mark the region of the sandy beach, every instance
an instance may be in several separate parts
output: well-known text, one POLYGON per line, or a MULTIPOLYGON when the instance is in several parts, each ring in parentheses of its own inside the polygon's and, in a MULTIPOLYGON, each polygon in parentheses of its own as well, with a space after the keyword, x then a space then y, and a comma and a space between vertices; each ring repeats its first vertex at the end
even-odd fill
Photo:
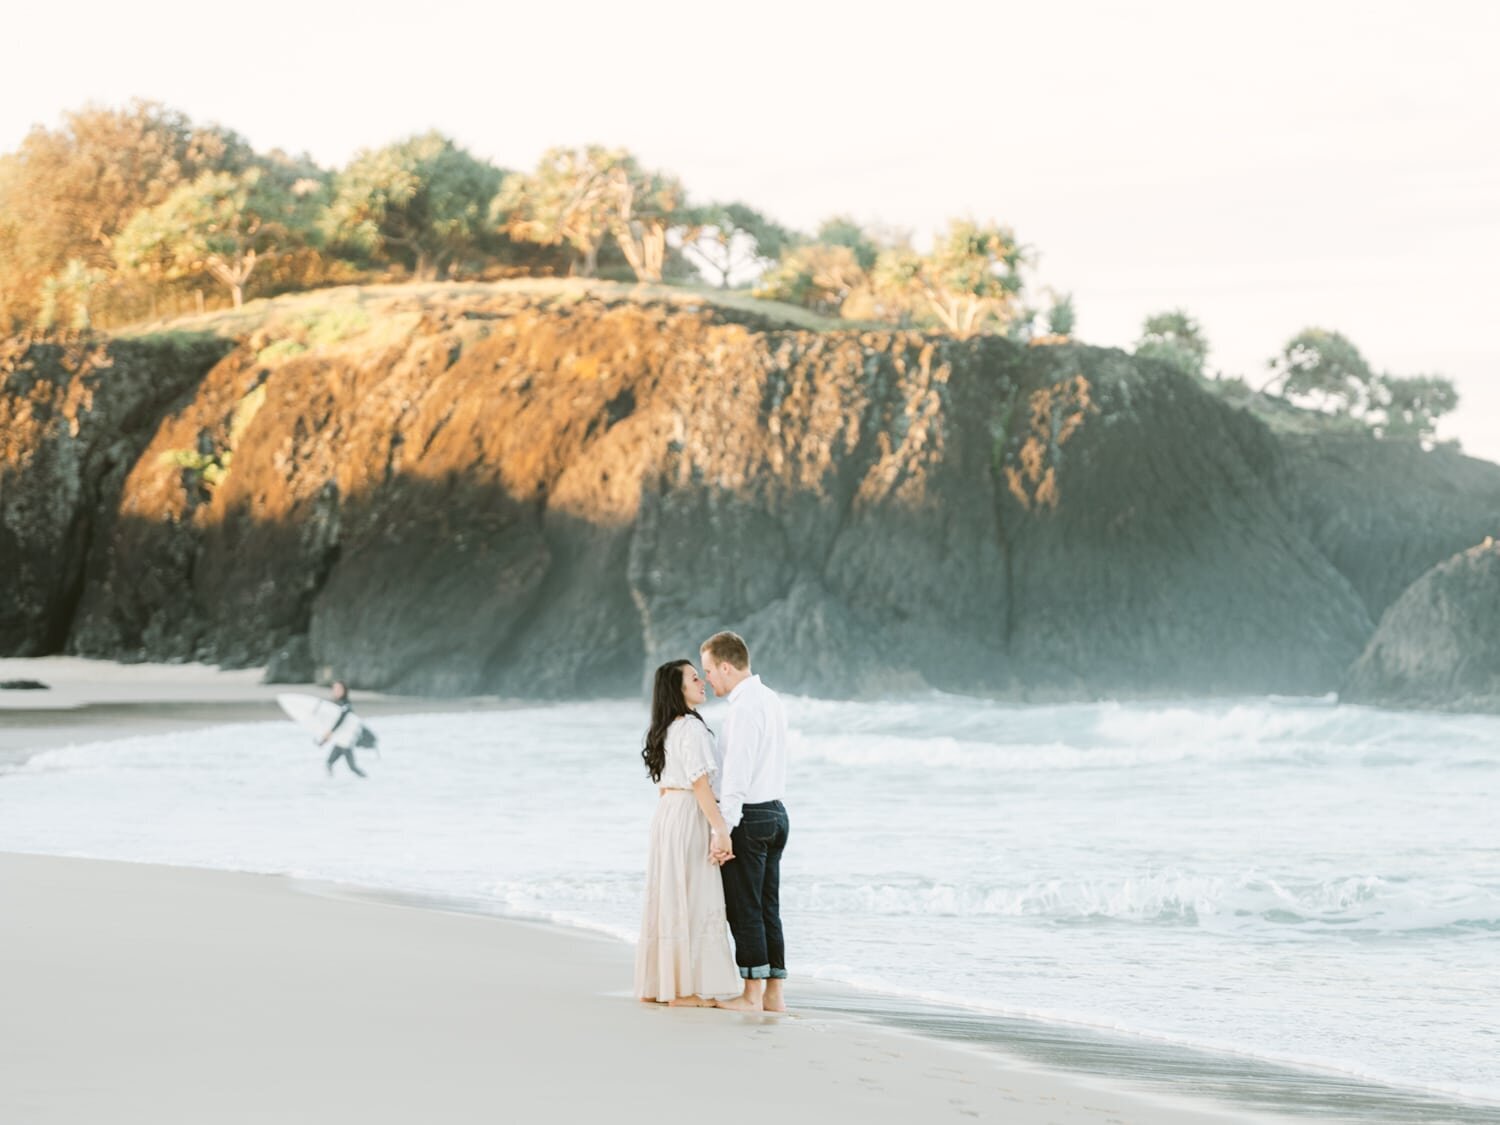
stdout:
POLYGON ((629 998, 630 950, 617 942, 542 926, 303 891, 279 878, 72 859, 0 856, 0 934, 10 967, 0 1026, 0 1119, 9 1122, 440 1122, 704 1119, 731 1122, 851 1120, 873 1122, 985 1119, 1015 1122, 1181 1122, 1248 1118, 1164 1102, 846 1019, 670 1010, 629 998))
MULTIPOLYGON (((1288 1120, 1250 1107, 1294 1103, 1236 1097, 1220 1072, 1179 1083, 1181 1057, 1166 1067, 1123 1057, 1107 1042, 1082 1065, 1076 1038, 1061 1052, 976 1013, 892 1017, 857 989, 794 980, 787 1017, 641 1005, 629 995, 633 951, 627 943, 582 931, 449 908, 441 901, 282 877, 89 859, 0 853, 0 936, 9 966, 0 996, 0 1122, 35 1123, 435 1122, 712 1119, 727 1122, 915 1122, 980 1119, 1012 1122, 1155 1123, 1288 1120)), ((0 680, 30 678, 51 684, 50 691, 0 691, 0 745, 12 748, 11 769, 29 752, 72 744, 274 717, 276 687, 259 684, 259 674, 198 667, 118 666, 54 658, 0 661, 0 680)), ((419 701, 360 695, 362 712, 505 707, 499 700, 419 701)))

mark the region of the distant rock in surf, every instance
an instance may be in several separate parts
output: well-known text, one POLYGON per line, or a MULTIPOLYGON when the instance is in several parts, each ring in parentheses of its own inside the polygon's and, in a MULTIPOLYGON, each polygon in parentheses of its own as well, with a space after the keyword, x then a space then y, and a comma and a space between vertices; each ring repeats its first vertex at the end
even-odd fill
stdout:
POLYGON ((1408 588, 1383 616, 1377 630, 1350 674, 1342 698, 1353 702, 1379 702, 1416 707, 1500 712, 1500 543, 1491 538, 1432 568, 1408 588))

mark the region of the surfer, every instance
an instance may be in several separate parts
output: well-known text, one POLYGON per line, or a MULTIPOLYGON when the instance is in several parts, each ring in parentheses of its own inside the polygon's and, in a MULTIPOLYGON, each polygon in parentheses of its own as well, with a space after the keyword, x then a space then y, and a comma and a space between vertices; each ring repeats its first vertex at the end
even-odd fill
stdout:
MULTIPOLYGON (((332 701, 339 709, 339 715, 332 725, 319 741, 319 746, 326 745, 342 724, 352 716, 352 705, 348 698, 347 686, 341 681, 335 681, 332 686, 332 701)), ((327 769, 331 776, 335 764, 340 757, 345 757, 351 771, 361 778, 368 776, 357 766, 353 753, 353 745, 335 745, 327 760, 327 769)))

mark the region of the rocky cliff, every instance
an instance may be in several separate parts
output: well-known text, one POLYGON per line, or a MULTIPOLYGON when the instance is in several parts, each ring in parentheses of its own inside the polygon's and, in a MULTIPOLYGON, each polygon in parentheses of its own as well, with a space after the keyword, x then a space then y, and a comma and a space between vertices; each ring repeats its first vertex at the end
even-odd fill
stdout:
POLYGON ((32 344, 20 340, 0 341, 0 654, 25 656, 56 652, 65 647, 82 593, 86 560, 107 536, 118 508, 124 478, 152 438, 167 406, 195 387, 207 370, 232 347, 222 340, 205 336, 116 342, 108 346, 32 344))
POLYGON ((725 626, 746 634, 767 677, 799 693, 845 695, 930 688, 1030 697, 1334 690, 1407 580, 1491 530, 1500 506, 1500 467, 1361 440, 1347 449, 1290 440, 1168 370, 1109 350, 871 332, 798 330, 743 311, 653 303, 602 290, 559 298, 463 289, 441 299, 393 292, 336 318, 306 310, 237 332, 232 348, 212 340, 115 342, 86 370, 36 348, 11 357, 0 396, 0 555, 24 563, 0 591, 0 650, 257 664, 273 657, 293 676, 328 668, 369 689, 547 697, 635 692, 652 665, 725 626))
POLYGON ((1374 621, 1432 566, 1494 534, 1500 534, 1500 467, 1443 450, 1425 451, 1413 444, 1381 442, 1343 432, 1322 435, 1288 434, 1278 440, 1285 454, 1285 484, 1282 491, 1289 514, 1321 553, 1350 581, 1374 621))

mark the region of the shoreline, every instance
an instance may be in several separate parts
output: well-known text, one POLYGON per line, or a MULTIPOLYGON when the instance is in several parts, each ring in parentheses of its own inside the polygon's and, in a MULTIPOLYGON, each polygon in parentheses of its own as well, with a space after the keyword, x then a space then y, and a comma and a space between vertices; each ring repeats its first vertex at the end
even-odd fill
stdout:
MULTIPOLYGON (((950 1117, 1110 1125, 1187 1125, 1194 1122, 1500 1122, 1500 1108, 1227 1054, 904 998, 819 978, 798 979, 788 1015, 678 1010, 638 1002, 629 994, 631 944, 604 933, 500 912, 458 900, 279 875, 0 851, 0 893, 21 909, 0 920, 0 941, 33 972, 7 998, 9 1021, 0 1019, 0 1111, 39 1113, 25 1120, 89 1123, 106 1109, 112 1122, 160 1121, 164 1098, 221 1098, 239 1082, 260 1082, 252 1035, 285 1035, 294 1018, 334 1036, 323 1049, 292 1036, 286 1051, 352 1051, 366 1060, 379 1038, 412 1033, 382 1019, 386 1005, 368 997, 355 1004, 359 1026, 338 1010, 338 997, 396 988, 424 1012, 415 1022, 424 1047, 444 1056, 471 1053, 486 1035, 525 1038, 536 1052, 528 1084, 507 1067, 506 1099, 557 1112, 556 1072, 572 1055, 626 1050, 614 1034, 629 1035, 635 1053, 681 1048, 723 1055, 698 1061, 727 1090, 743 1077, 742 1047, 769 1051, 779 1079, 794 1071, 795 1098, 780 1108, 787 1121, 821 1121, 852 1110, 871 1123, 950 1117), (165 1091, 152 1069, 183 1063, 111 1055, 120 1018, 150 1042, 183 1034, 175 1019, 198 1004, 203 980, 227 963, 237 970, 209 988, 228 995, 194 1032, 192 1065, 213 1087, 165 1091), (450 933, 446 920, 480 930, 449 963, 459 993, 475 987, 497 1003, 493 1027, 470 1007, 454 1016, 454 992, 430 993, 433 932, 450 933), (151 990, 151 1006, 91 1013, 124 979, 151 990), (407 973, 389 956, 377 973, 357 943, 394 939, 407 973), (523 983, 528 992, 547 995, 507 1024, 504 1006, 523 983), (353 948, 347 921, 330 940, 322 932, 328 910, 357 912, 353 948), (103 909, 116 925, 99 932, 78 924, 103 909), (108 1054, 112 1060, 80 1086, 79 1075, 108 1054), (503 977, 496 992, 485 992, 485 975, 503 977), (409 945, 391 929, 426 935, 409 945), (309 971, 324 989, 303 993, 309 971), (82 981, 90 988, 85 998, 68 992, 82 981), (107 949, 89 935, 108 933, 107 949), (234 1013, 234 1026, 212 1022, 234 1013)), ((301 1073, 293 1075, 298 1107, 279 1106, 274 1120, 311 1121, 350 1112, 362 1095, 382 1095, 359 1109, 360 1121, 408 1121, 410 1110, 386 1117, 386 1098, 406 1103, 417 1093, 400 1082, 354 1090, 301 1073)), ((637 1080, 607 1111, 625 1123, 656 1121, 662 1092, 650 1058, 641 1058, 637 1080)), ((445 1091, 447 1121, 489 1120, 497 1090, 475 1074, 445 1091)), ((265 1121, 266 1107, 244 1092, 244 1118, 215 1101, 180 1107, 214 1122, 265 1121)), ((756 1120, 764 1105, 725 1106, 715 1112, 726 1121, 756 1120)))
POLYGON ((305 893, 284 877, 0 852, 0 893, 15 908, 0 915, 0 940, 27 972, 9 986, 0 1032, 0 1117, 33 1122, 285 1121, 447 1122, 572 1119, 599 1114, 626 1125, 670 1119, 709 1105, 715 1121, 760 1123, 769 1110, 787 1122, 817 1122, 847 1116, 873 1124, 977 1117, 1029 1125, 1060 1121, 1089 1125, 1173 1125, 1217 1121, 1270 1122, 1277 1117, 1139 1091, 812 1008, 784 1016, 646 1006, 629 995, 630 953, 620 942, 555 927, 349 896, 305 893), (767 1077, 754 1097, 739 1097, 748 1069, 767 1077))
MULTIPOLYGON (((127 664, 101 659, 57 655, 42 657, 0 657, 0 681, 35 680, 47 684, 47 689, 0 689, 0 765, 17 748, 18 734, 37 739, 31 751, 67 744, 66 725, 84 728, 128 720, 163 731, 243 721, 277 720, 284 717, 274 701, 277 693, 294 692, 327 695, 328 687, 315 683, 262 684, 263 668, 225 670, 206 664, 127 664)), ((1493 718, 1500 710, 1392 701, 1343 701, 1333 692, 1307 696, 1226 694, 1206 697, 1148 692, 1105 699, 1064 696, 963 695, 938 691, 920 693, 1011 708, 1117 705, 1186 705, 1211 701, 1232 703, 1270 700, 1292 704, 1416 715, 1493 718)), ((360 713, 373 716, 503 710, 544 705, 556 701, 492 696, 446 697, 398 695, 352 688, 360 713)))
MULTIPOLYGON (((327 688, 317 684, 262 684, 263 669, 224 670, 208 665, 123 664, 77 657, 56 656, 27 658, 0 658, 0 681, 33 680, 48 684, 47 689, 0 689, 0 771, 17 767, 37 752, 85 742, 167 733, 234 723, 284 720, 275 695, 288 692, 327 695, 327 688)), ((526 705, 497 697, 430 698, 359 691, 354 693, 360 714, 375 717, 406 714, 504 710, 526 705)))
MULTIPOLYGON (((790 993, 793 1013, 847 1018, 927 1040, 940 1041, 1044 1070, 1111 1084, 1122 1083, 1133 1092, 1170 1099, 1185 1098, 1222 1111, 1269 1115, 1269 1120, 1386 1121, 1396 1112, 1408 1121, 1468 1121, 1500 1124, 1500 1102, 1461 1099, 1456 1093, 1438 1088, 1392 1085, 1370 1076, 1187 1043, 1126 1030, 1016 1015, 912 996, 823 977, 795 978, 790 993)), ((476 900, 306 879, 289 879, 293 890, 305 894, 486 917, 570 935, 584 935, 629 951, 634 944, 604 930, 503 910, 476 900)))

